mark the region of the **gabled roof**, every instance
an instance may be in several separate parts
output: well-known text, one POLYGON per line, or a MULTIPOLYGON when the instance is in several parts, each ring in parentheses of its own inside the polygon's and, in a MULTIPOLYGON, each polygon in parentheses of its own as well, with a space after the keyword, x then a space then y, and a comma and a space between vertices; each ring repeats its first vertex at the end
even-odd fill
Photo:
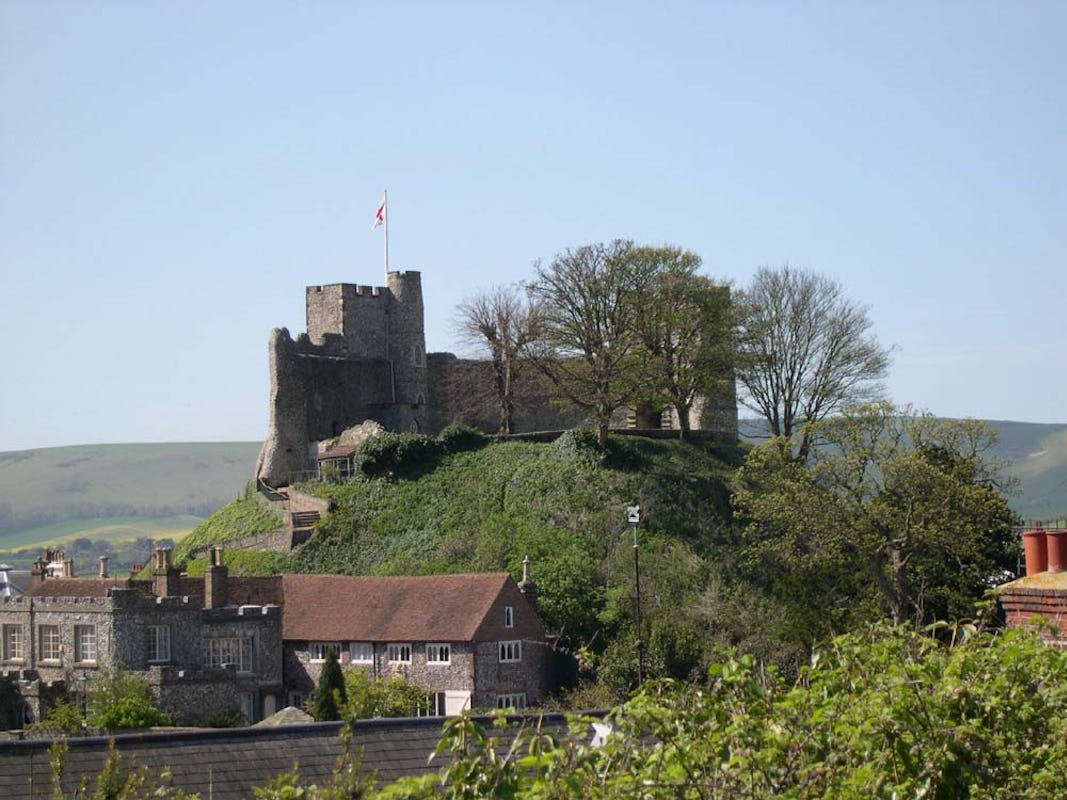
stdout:
POLYGON ((513 580, 508 573, 483 573, 400 577, 318 575, 283 575, 283 639, 302 641, 435 641, 458 642, 475 640, 480 626, 499 596, 513 580))

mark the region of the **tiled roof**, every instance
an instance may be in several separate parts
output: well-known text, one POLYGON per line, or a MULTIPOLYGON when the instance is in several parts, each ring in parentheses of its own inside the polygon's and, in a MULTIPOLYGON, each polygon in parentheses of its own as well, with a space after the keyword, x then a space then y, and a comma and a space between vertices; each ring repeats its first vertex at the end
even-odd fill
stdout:
MULTIPOLYGON (((339 739, 340 723, 318 723, 293 726, 181 732, 164 732, 70 739, 63 763, 63 797, 73 797, 82 779, 89 780, 90 793, 106 759, 108 746, 112 740, 125 765, 143 765, 156 780, 162 770, 170 770, 173 786, 216 800, 244 800, 253 796, 253 787, 263 785, 273 777, 298 765, 302 783, 328 783, 341 748, 339 739)), ((435 773, 450 761, 448 751, 428 762, 441 734, 442 718, 362 720, 353 724, 351 750, 361 757, 361 774, 377 774, 379 786, 403 776, 435 773)), ((49 767, 49 741, 0 742, 0 796, 6 800, 49 800, 54 796, 49 767)), ((498 751, 505 751, 521 726, 540 725, 540 730, 558 740, 570 737, 567 721, 560 715, 509 718, 508 727, 491 729, 491 719, 481 718, 480 723, 498 741, 498 751)))
POLYGON ((106 597, 109 589, 114 588, 137 588, 146 592, 150 592, 150 583, 143 581, 135 581, 129 578, 48 578, 38 583, 34 583, 27 591, 25 595, 39 597, 106 597))
POLYGON ((489 573, 399 577, 385 577, 287 574, 282 577, 284 595, 283 612, 283 639, 290 640, 389 641, 472 641, 494 602, 511 578, 508 573, 489 573))

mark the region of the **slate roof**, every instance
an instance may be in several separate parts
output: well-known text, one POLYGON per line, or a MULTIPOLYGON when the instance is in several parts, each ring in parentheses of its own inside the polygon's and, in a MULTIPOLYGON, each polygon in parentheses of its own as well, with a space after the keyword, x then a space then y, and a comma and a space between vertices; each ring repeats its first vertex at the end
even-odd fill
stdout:
POLYGON ((472 641, 494 602, 512 579, 509 573, 494 573, 393 577, 285 574, 282 578, 283 594, 283 639, 303 641, 472 641))
MULTIPOLYGON (((62 780, 64 797, 72 797, 83 778, 92 781, 100 772, 112 740, 124 764, 142 765, 155 779, 165 768, 172 774, 172 785, 214 800, 244 800, 253 796, 252 787, 264 785, 269 779, 298 765, 302 782, 323 784, 329 780, 340 751, 340 723, 316 723, 294 726, 150 733, 68 739, 62 780)), ((361 755, 361 774, 376 774, 380 785, 404 776, 435 773, 448 763, 448 752, 427 763, 441 733, 442 718, 364 720, 354 723, 350 750, 361 755)), ((6 800, 51 800, 54 796, 48 759, 49 741, 0 742, 0 796, 6 800)), ((491 718, 479 718, 480 723, 498 742, 498 751, 504 752, 521 727, 535 725, 558 740, 570 736, 567 720, 561 715, 510 717, 508 727, 491 729, 491 718)), ((578 733, 588 743, 592 731, 578 733)))

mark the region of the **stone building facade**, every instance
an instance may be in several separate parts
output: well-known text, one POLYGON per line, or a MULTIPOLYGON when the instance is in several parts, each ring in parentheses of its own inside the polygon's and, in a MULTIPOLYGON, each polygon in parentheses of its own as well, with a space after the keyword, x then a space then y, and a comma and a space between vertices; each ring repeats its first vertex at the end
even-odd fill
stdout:
MULTIPOLYGON (((18 681, 27 720, 40 719, 52 696, 71 695, 76 701, 97 674, 122 668, 139 674, 148 682, 158 707, 179 722, 189 722, 214 712, 242 713, 250 722, 277 709, 284 695, 281 664, 281 609, 276 605, 230 605, 216 594, 213 608, 209 592, 191 596, 181 592, 189 583, 169 561, 169 551, 157 551, 155 575, 151 581, 109 578, 49 578, 42 575, 22 597, 0 600, 0 670, 18 681)), ((218 564, 214 573, 225 581, 225 567, 218 564)))
POLYGON ((540 705, 550 691, 552 652, 533 600, 537 590, 528 578, 518 584, 506 573, 409 577, 362 577, 327 575, 285 575, 257 578, 230 578, 220 548, 215 548, 203 579, 185 577, 169 561, 169 551, 156 551, 152 579, 50 577, 40 572, 22 597, 0 598, 0 673, 18 682, 26 721, 39 720, 55 698, 81 695, 100 672, 122 668, 143 676, 160 708, 181 725, 215 713, 239 713, 252 723, 287 705, 302 703, 313 690, 328 648, 335 648, 345 669, 363 669, 375 677, 399 676, 427 691, 427 703, 420 713, 445 714, 465 709, 540 705))
POLYGON ((523 708, 542 704, 550 691, 553 654, 534 602, 537 590, 527 576, 519 585, 506 573, 396 577, 283 575, 286 676, 292 704, 308 697, 318 680, 328 649, 334 649, 345 669, 361 669, 376 677, 399 677, 428 691, 428 713, 451 714, 465 709, 523 708))
MULTIPOLYGON (((306 287, 306 331, 294 339, 286 328, 273 329, 269 337, 270 421, 257 466, 257 478, 276 488, 307 477, 315 470, 317 443, 340 435, 344 431, 370 419, 393 431, 411 431, 435 434, 457 418, 489 433, 498 430, 498 417, 493 401, 471 387, 492 385, 489 362, 458 358, 449 353, 426 354, 421 273, 413 271, 387 272, 385 286, 377 287, 342 283, 306 287)), ((583 423, 584 415, 577 410, 563 411, 543 388, 532 384, 519 393, 514 416, 516 432, 569 429, 583 423)), ((737 401, 731 390, 725 397, 695 404, 689 420, 691 428, 737 437, 737 401)), ((656 414, 654 420, 621 411, 615 423, 618 427, 679 427, 671 413, 656 414)))

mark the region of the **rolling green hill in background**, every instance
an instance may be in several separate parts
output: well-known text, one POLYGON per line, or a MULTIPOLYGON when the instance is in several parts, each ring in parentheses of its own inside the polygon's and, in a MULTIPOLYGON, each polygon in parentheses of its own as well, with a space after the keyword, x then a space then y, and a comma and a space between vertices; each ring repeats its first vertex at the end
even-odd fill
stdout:
POLYGON ((0 552, 68 543, 78 539, 114 541, 142 538, 178 538, 222 505, 238 496, 254 474, 259 442, 86 445, 0 453, 0 552))
MULTIPOLYGON (((985 421, 998 433, 999 441, 993 452, 1008 461, 1007 473, 1018 480, 1017 492, 1009 497, 1009 505, 1025 520, 1054 520, 1067 518, 1067 424, 1050 424, 1003 421, 985 421)), ((742 419, 739 424, 742 440, 754 442, 765 439, 766 426, 760 419, 742 419)))
MULTIPOLYGON (((92 445, 0 453, 0 551, 68 542, 81 536, 95 540, 131 536, 178 538, 225 503, 239 496, 253 475, 259 442, 92 445)), ((1025 520, 1067 517, 1067 425, 995 421, 990 423, 1001 434, 997 453, 1010 460, 1010 473, 1019 479, 1020 493, 1011 498, 1011 505, 1025 520)), ((751 441, 759 438, 759 424, 751 420, 742 420, 742 435, 751 441)))

